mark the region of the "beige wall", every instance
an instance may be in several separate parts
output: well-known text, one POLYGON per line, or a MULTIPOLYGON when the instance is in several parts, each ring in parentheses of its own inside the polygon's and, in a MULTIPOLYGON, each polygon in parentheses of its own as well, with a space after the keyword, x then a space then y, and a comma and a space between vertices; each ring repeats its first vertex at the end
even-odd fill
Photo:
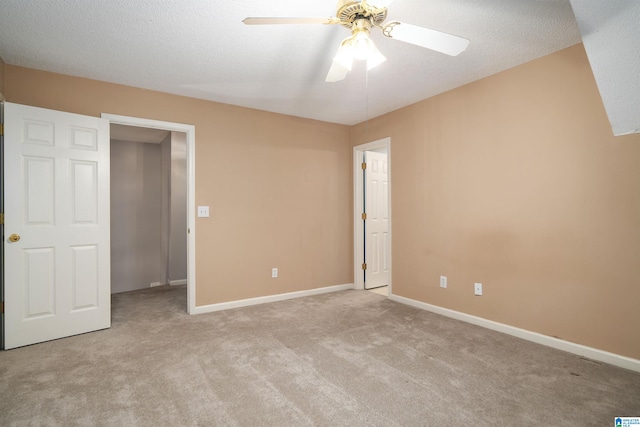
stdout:
POLYGON ((640 135, 613 137, 583 46, 578 45, 523 65, 359 125, 352 129, 353 146, 391 136, 393 241, 393 292, 399 295, 615 353, 640 359, 640 322, 637 315, 640 298, 640 135), (473 282, 484 283, 484 297, 473 297, 473 282), (439 275, 448 275, 448 289, 439 288, 439 275))
POLYGON ((9 101, 98 116, 101 112, 196 124, 196 204, 211 206, 212 219, 197 219, 197 305, 206 304, 352 282, 352 241, 351 146, 390 136, 392 140, 393 286, 396 294, 604 350, 640 359, 640 331, 636 314, 640 292, 640 135, 613 138, 582 44, 350 128, 11 66, 6 67, 6 94, 9 101), (475 281, 484 282, 484 296, 474 298, 472 288, 475 281), (449 276, 448 290, 438 288, 438 275, 449 276), (280 267, 280 279, 269 279, 270 267, 280 267))
POLYGON ((348 127, 243 108, 7 65, 5 85, 7 101, 94 116, 108 113, 196 125, 196 204, 211 206, 211 218, 198 218, 196 224, 196 245, 197 305, 202 305, 349 283, 353 282, 352 264, 351 165, 348 127), (279 278, 271 279, 271 267, 279 267, 279 278))

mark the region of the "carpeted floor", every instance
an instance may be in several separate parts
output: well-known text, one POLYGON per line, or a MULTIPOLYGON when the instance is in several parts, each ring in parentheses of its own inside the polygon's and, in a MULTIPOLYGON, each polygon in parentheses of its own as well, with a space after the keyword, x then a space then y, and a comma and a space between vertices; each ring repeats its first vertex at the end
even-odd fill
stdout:
POLYGON ((640 374, 596 362, 400 304, 370 292, 346 291, 196 316, 186 315, 186 292, 183 286, 147 289, 113 296, 113 328, 0 353, 0 426, 50 426, 228 426, 503 426, 613 426, 614 416, 640 416, 640 374))

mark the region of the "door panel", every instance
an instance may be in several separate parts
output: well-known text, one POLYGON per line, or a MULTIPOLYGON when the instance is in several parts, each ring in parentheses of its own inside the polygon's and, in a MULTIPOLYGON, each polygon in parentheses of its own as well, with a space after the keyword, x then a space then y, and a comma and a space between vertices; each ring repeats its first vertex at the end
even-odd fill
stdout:
POLYGON ((97 308, 99 301, 99 294, 98 249, 97 245, 90 245, 86 246, 80 246, 72 247, 72 275, 73 297, 72 311, 91 308, 97 308))
POLYGON ((71 206, 73 211, 72 220, 74 224, 86 224, 97 225, 98 188, 97 177, 98 162, 71 161, 71 174, 72 202, 71 206))
POLYGON ((54 275, 55 269, 55 248, 39 248, 37 249, 24 249, 25 276, 24 280, 26 297, 25 300, 25 319, 31 319, 42 317, 47 317, 55 315, 55 279, 54 275))
POLYGON ((366 214, 365 227, 365 261, 367 265, 365 280, 365 288, 369 289, 388 285, 390 280, 390 252, 388 210, 388 164, 387 153, 365 152, 367 167, 365 171, 365 210, 366 214))
POLYGON ((24 156, 23 161, 24 179, 23 177, 24 193, 24 197, 25 225, 54 225, 54 199, 55 197, 54 158, 48 158, 29 156, 24 156))
POLYGON ((5 237, 14 234, 20 237, 17 241, 6 238, 3 244, 5 260, 5 348, 12 348, 110 327, 109 170, 109 120, 14 104, 5 103, 5 141, 4 161, 5 183, 5 237))

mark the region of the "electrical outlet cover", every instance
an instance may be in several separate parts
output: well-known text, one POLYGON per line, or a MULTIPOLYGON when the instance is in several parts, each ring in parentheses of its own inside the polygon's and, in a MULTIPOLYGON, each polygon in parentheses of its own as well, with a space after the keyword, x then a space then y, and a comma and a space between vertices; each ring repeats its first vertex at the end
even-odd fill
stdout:
POLYGON ((483 294, 482 283, 475 283, 474 286, 474 293, 476 296, 480 296, 483 294))
POLYGON ((440 287, 443 288, 447 288, 447 277, 445 276, 440 276, 440 287))
POLYGON ((198 206, 197 209, 197 216, 206 218, 209 217, 209 206, 198 206))

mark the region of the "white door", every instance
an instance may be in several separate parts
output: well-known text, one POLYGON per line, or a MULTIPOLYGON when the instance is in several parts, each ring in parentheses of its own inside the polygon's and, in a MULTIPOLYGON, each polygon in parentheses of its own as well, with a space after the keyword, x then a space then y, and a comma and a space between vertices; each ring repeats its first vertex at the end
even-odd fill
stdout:
POLYGON ((5 144, 4 148, 5 196, 5 233, 3 242, 5 258, 5 349, 12 348, 110 327, 110 297, 109 134, 109 120, 8 103, 5 103, 5 144))
POLYGON ((390 278, 390 252, 388 206, 388 161, 386 153, 382 153, 367 151, 365 155, 366 166, 365 173, 365 211, 366 215, 365 226, 365 262, 367 266, 365 272, 365 288, 370 289, 388 285, 390 278))

